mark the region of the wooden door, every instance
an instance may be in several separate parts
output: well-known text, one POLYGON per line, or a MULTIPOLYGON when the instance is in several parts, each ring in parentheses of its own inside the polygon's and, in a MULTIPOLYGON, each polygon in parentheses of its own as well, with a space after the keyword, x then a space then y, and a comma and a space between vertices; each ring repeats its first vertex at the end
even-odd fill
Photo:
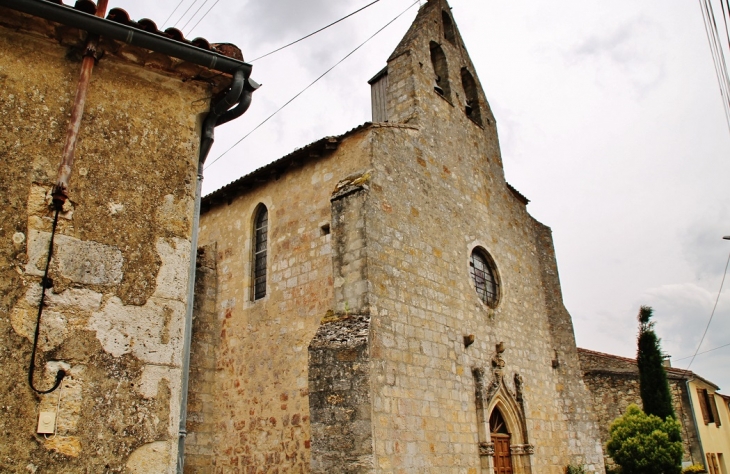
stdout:
POLYGON ((494 470, 495 474, 513 474, 512 463, 511 465, 510 442, 510 436, 502 434, 492 433, 492 440, 494 443, 494 448, 495 452, 494 457, 494 470))

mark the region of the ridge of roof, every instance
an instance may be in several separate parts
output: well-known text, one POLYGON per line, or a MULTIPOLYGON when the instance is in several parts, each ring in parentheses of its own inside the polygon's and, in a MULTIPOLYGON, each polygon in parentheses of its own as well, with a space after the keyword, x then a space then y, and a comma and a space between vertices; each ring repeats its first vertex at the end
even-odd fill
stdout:
POLYGON ((201 212, 205 212, 216 204, 233 197, 242 191, 250 187, 254 182, 258 182, 263 176, 273 172, 278 174, 282 173, 298 159, 307 159, 320 156, 322 152, 328 152, 337 149, 342 140, 372 126, 372 122, 366 122, 338 136, 326 136, 297 149, 288 154, 249 173, 221 187, 202 198, 201 212), (320 153, 313 156, 316 150, 320 153))
POLYGON ((296 149, 290 153, 247 174, 221 187, 202 198, 201 207, 201 212, 205 212, 215 205, 233 198, 239 193, 253 187, 258 183, 266 181, 271 178, 272 174, 277 177, 285 172, 288 168, 297 163, 302 163, 311 159, 318 158, 324 154, 332 152, 338 148, 341 141, 366 129, 389 128, 394 128, 414 130, 420 130, 417 126, 399 123, 380 123, 366 122, 340 135, 324 137, 302 147, 296 149))
MULTIPOLYGON (((665 370, 668 376, 672 376, 672 378, 678 378, 688 380, 695 378, 719 390, 719 386, 691 371, 674 367, 665 367, 665 370)), ((636 359, 629 358, 612 354, 590 350, 578 347, 576 351, 584 353, 606 358, 630 363, 638 367, 636 359)), ((586 370, 586 372, 602 372, 620 374, 626 374, 630 372, 607 369, 603 370, 598 369, 586 370)))
MULTIPOLYGON (((243 56, 240 48, 232 44, 226 43, 211 43, 206 39, 201 37, 197 37, 191 40, 186 39, 182 31, 176 28, 172 27, 160 31, 154 21, 147 18, 143 18, 137 21, 131 20, 128 12, 122 8, 114 7, 108 13, 105 19, 144 31, 197 47, 204 50, 214 52, 238 60, 243 61, 243 56)), ((92 0, 77 0, 73 6, 64 4, 63 0, 34 0, 37 1, 44 1, 92 15, 96 15, 97 6, 92 0)))

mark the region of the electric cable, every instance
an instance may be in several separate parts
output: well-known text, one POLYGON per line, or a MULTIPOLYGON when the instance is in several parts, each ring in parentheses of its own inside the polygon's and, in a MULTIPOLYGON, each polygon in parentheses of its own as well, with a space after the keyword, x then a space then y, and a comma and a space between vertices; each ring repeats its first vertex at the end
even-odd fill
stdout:
POLYGON ((176 11, 177 11, 184 1, 185 0, 180 0, 180 1, 177 5, 172 11, 165 21, 163 22, 163 26, 167 24, 167 23, 172 17, 176 11))
POLYGON ((311 33, 299 39, 256 58, 250 61, 251 63, 259 59, 261 59, 275 53, 295 44, 304 40, 354 15, 379 2, 381 0, 374 0, 374 1, 351 13, 311 33))
POLYGON ((221 0, 216 0, 216 1, 195 24, 188 33, 187 36, 190 36, 195 29, 200 23, 220 1, 221 0))
MULTIPOLYGON (((719 39, 719 33, 717 29, 717 23, 715 19, 714 11, 709 0, 699 0, 701 10, 706 34, 712 57, 722 101, 728 128, 730 132, 730 80, 728 77, 727 66, 724 55, 722 45, 719 39)), ((726 36, 730 37, 726 27, 726 36)), ((723 14, 726 10, 723 6, 723 14)), ((727 11, 730 12, 730 7, 727 11)))
POLYGON ((728 29, 727 15, 730 14, 730 6, 728 6, 728 10, 726 10, 726 8, 727 0, 723 1, 724 0, 720 0, 721 7, 723 14, 723 19, 725 28, 726 38, 726 39, 728 43, 728 47, 730 47, 730 32, 728 29))
POLYGON ((717 52, 719 59, 719 65, 723 78, 723 84, 725 88, 725 101, 730 111, 730 80, 728 77, 727 66, 723 49, 715 17, 714 10, 712 7, 711 0, 706 0, 707 5, 710 12, 710 17, 712 21, 712 30, 717 52))
MULTIPOLYGON (((728 343, 705 351, 699 352, 695 355, 700 355, 724 348, 730 346, 730 343, 728 343)), ((687 357, 677 358, 679 359, 674 359, 675 362, 688 359, 694 356, 685 356, 687 357)))
POLYGON ((712 30, 709 10, 707 6, 706 0, 699 0, 703 18, 703 22, 705 29, 706 35, 710 49, 714 67, 719 86, 724 110, 727 117, 728 112, 726 104, 727 100, 727 92, 724 86, 723 73, 719 65, 719 61, 717 55, 717 44, 713 41, 715 36, 712 30))
POLYGON ((711 54, 721 96, 726 117, 728 116, 727 101, 727 92, 724 86, 725 81, 723 79, 724 75, 719 65, 719 61, 717 55, 717 45, 713 40, 715 36, 712 30, 710 16, 710 12, 706 0, 699 0, 703 18, 703 24, 705 28, 706 35, 711 54))
POLYGON ((210 0, 204 0, 204 1, 182 27, 179 28, 182 32, 187 26, 195 17, 200 11, 210 0))
POLYGON ((196 3, 198 3, 198 0, 194 0, 188 7, 179 19, 175 22, 174 27, 177 28, 178 23, 180 23, 187 14, 196 3))
POLYGON ((728 258, 723 275, 720 287, 714 306, 707 324, 701 339, 694 354, 693 353, 692 359, 686 369, 688 371, 698 353, 707 333, 714 316, 720 297, 726 276, 728 267, 730 264, 730 255, 729 253, 728 258))
POLYGON ((54 385, 50 389, 43 391, 34 387, 33 379, 35 368, 35 361, 37 350, 42 315, 45 302, 45 295, 46 289, 51 287, 52 283, 48 276, 53 251, 54 239, 57 228, 59 213, 61 209, 61 205, 54 202, 56 208, 53 222, 45 268, 44 275, 41 281, 42 290, 39 304, 30 362, 28 373, 28 381, 30 386, 36 393, 43 394, 47 394, 57 390, 66 374, 64 370, 59 370, 56 374, 56 379, 54 385))
POLYGON ((222 153, 207 165, 203 168, 206 170, 214 164, 249 136, 302 94, 335 68, 358 50, 378 34, 399 18, 420 1, 416 0, 404 10, 369 37, 363 42, 318 77, 312 82, 285 103, 245 135, 222 153))

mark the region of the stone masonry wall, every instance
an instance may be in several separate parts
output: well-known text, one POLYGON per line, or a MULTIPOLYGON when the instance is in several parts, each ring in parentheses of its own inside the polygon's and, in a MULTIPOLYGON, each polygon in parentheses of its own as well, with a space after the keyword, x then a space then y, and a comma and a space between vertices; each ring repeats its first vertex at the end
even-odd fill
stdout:
POLYGON ((516 467, 516 472, 545 473, 562 474, 568 464, 580 464, 590 472, 603 472, 602 449, 585 390, 581 384, 570 319, 562 307, 556 271, 547 267, 555 266, 551 240, 526 212, 525 205, 505 184, 494 119, 458 32, 454 42, 444 39, 440 18, 450 10, 443 0, 429 0, 389 61, 388 119, 405 121, 418 127, 374 129, 372 185, 367 210, 368 277, 370 282, 371 346, 375 472, 487 473, 481 467, 472 369, 490 367, 496 343, 505 342, 503 373, 509 391, 515 393, 515 375, 521 375, 526 432, 534 450, 529 463, 516 467), (479 301, 469 274, 470 253, 479 245, 494 259, 500 283, 500 301, 494 309, 479 301), (429 53, 432 42, 439 43, 448 63, 451 95, 445 98, 434 90, 436 76, 429 53), (482 127, 467 117, 460 78, 462 67, 471 72, 477 85, 482 127), (565 364, 553 369, 556 349, 565 364), (465 348, 465 335, 474 335, 474 343, 465 348), (395 111, 413 110, 416 116, 409 118, 395 111), (399 91, 400 78, 409 78, 399 91))
MULTIPOLYGON (((609 429, 612 422, 624 414, 629 404, 642 405, 640 393, 638 368, 635 360, 579 349, 581 367, 584 373, 583 378, 591 396, 594 412, 598 419, 601 441, 605 447, 609 437, 609 429)), ((702 455, 697 436, 697 432, 692 417, 691 407, 687 394, 685 379, 676 377, 670 374, 668 378, 675 412, 682 424, 682 436, 684 452, 683 461, 702 463, 702 455)), ((613 460, 605 454, 606 465, 614 465, 613 460)))
POLYGON ((309 394, 312 434, 312 463, 311 472, 324 474, 337 472, 343 474, 370 473, 373 468, 373 448, 371 412, 372 408, 370 389, 370 362, 368 340, 370 321, 369 315, 343 315, 337 320, 324 322, 309 347, 309 394))
POLYGON ((335 294, 335 312, 323 321, 309 348, 309 392, 312 434, 312 473, 371 473, 373 465, 370 380, 369 335, 370 323, 368 295, 366 230, 367 226, 364 211, 368 188, 369 172, 339 181, 332 199, 333 270, 335 294))
POLYGON ((216 312, 223 325, 216 342, 218 349, 215 384, 215 412, 218 422, 213 459, 216 473, 309 472, 311 459, 311 437, 308 370, 309 356, 308 348, 323 320, 335 314, 335 295, 332 257, 331 208, 330 198, 338 182, 357 171, 367 171, 371 151, 369 130, 363 130, 344 140, 336 151, 337 161, 324 156, 299 159, 282 174, 276 171, 251 184, 252 191, 214 205, 201 216, 200 245, 216 242, 218 285, 216 312), (267 295, 263 298, 252 302, 251 291, 251 246, 254 211, 261 202, 268 207, 267 295))
POLYGON ((186 473, 207 474, 213 472, 212 460, 214 452, 214 442, 218 421, 215 415, 215 400, 217 396, 215 382, 218 348, 217 341, 219 340, 222 322, 218 317, 216 310, 217 283, 216 260, 217 256, 216 245, 214 243, 198 249, 196 267, 195 300, 194 305, 188 399, 184 467, 186 473))
POLYGON ((6 388, 0 391, 0 472, 134 472, 157 473, 174 471, 178 430, 180 370, 200 115, 206 112, 210 88, 195 81, 182 82, 181 77, 131 65, 109 53, 94 68, 79 137, 68 202, 60 216, 50 270, 53 285, 46 293, 34 384, 44 390, 50 387, 59 368, 68 374, 57 392, 38 396, 27 385, 27 373, 53 216, 49 193, 56 176, 80 69, 74 50, 47 36, 48 23, 1 9, 3 25, 17 21, 8 28, 0 25, 0 159, 5 166, 0 181, 0 374, 6 388), (57 413, 56 435, 46 437, 35 434, 40 410, 57 413))
POLYGON ((571 318, 563 304, 556 258, 550 228, 534 221, 539 260, 540 258, 548 319, 552 338, 553 359, 552 366, 561 381, 555 386, 561 397, 560 406, 569 425, 568 444, 569 452, 577 458, 579 464, 591 462, 591 458, 582 454, 587 450, 594 449, 593 453, 601 453, 599 429, 591 400, 591 396, 584 384, 571 318))

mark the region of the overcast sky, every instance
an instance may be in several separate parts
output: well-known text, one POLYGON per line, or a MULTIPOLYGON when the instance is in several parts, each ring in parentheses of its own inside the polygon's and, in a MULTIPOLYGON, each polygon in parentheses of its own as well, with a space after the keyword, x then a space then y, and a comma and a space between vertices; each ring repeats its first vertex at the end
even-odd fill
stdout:
MULTIPOLYGON (((727 190, 730 173, 730 138, 698 3, 645 0, 533 2, 494 0, 451 0, 453 14, 496 118, 507 180, 532 201, 527 210, 553 230, 565 304, 573 316, 578 346, 634 358, 639 305, 654 306, 657 332, 675 367, 685 368, 699 342, 717 296, 730 247, 721 237, 730 234, 730 209, 727 190)), ((415 16, 417 5, 206 171, 205 193, 323 136, 340 134, 371 119, 368 79, 380 70, 415 16)), ((299 91, 411 4, 413 0, 382 0, 367 10, 304 42, 254 63, 252 78, 263 84, 246 115, 218 129, 209 163, 299 91)), ((232 42, 241 48, 248 61, 315 30, 364 5, 372 0, 221 0, 189 37, 202 36, 213 42, 232 42)), ((173 25, 193 0, 186 0, 168 24, 162 25, 179 1, 110 0, 110 7, 124 7, 133 18, 151 17, 160 27, 173 25)), ((730 391, 730 346, 698 356, 690 369, 730 391)), ((730 289, 724 289, 702 351, 730 343, 730 289)), ((201 0, 177 26, 182 26, 201 0)), ((216 2, 210 0, 198 16, 216 2)), ((187 36, 196 18, 184 30, 187 36)))

